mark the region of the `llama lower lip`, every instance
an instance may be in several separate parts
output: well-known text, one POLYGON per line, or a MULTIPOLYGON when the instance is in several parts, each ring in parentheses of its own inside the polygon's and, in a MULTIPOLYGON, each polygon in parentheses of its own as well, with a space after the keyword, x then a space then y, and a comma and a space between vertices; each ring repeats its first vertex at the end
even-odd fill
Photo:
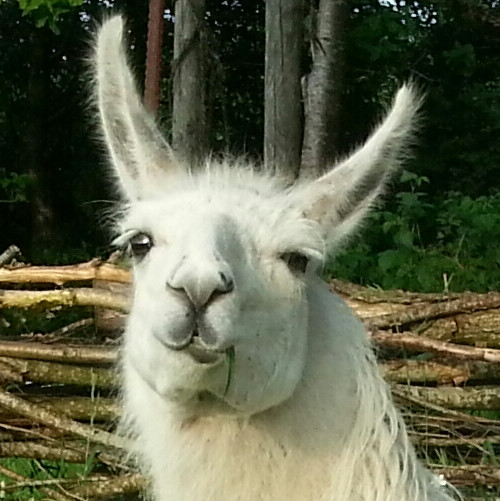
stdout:
POLYGON ((202 364, 209 364, 213 365, 221 362, 224 358, 225 353, 220 351, 212 350, 206 348, 202 343, 198 336, 193 336, 189 345, 185 349, 196 361, 202 364))

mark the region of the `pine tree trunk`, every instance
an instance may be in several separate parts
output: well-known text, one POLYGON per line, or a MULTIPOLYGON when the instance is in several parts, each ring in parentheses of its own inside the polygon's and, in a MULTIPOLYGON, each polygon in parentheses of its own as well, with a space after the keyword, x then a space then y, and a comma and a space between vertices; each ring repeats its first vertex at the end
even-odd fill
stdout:
POLYGON ((265 91, 264 147, 264 158, 266 166, 274 171, 278 170, 288 173, 294 177, 298 174, 300 166, 300 151, 302 139, 302 112, 300 80, 301 76, 301 65, 303 13, 302 0, 274 0, 266 2, 265 91))
POLYGON ((342 40, 346 4, 344 0, 320 0, 318 9, 313 8, 312 16, 313 20, 311 36, 312 69, 304 81, 305 122, 301 172, 302 176, 313 176, 321 173, 333 162, 335 158, 339 121, 339 108, 341 88, 343 55, 342 40))
POLYGON ((202 33, 204 26, 205 0, 177 0, 175 4, 174 58, 172 65, 173 81, 172 145, 176 153, 193 166, 208 154, 208 128, 206 108, 207 63, 202 44, 202 33))
POLYGON ((161 73, 162 51, 163 24, 164 0, 150 0, 149 9, 148 34, 147 43, 146 69, 144 95, 144 105, 155 115, 157 115, 161 96, 160 89, 161 73))

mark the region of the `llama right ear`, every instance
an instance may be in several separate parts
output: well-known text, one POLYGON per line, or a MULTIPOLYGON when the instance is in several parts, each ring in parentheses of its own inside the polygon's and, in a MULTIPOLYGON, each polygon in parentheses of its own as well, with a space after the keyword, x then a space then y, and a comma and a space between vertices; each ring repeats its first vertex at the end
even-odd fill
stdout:
POLYGON ((295 197, 294 205, 299 207, 304 217, 317 223, 328 249, 333 250, 340 245, 352 234, 371 208, 383 190, 390 176, 405 157, 414 132, 415 123, 422 99, 410 84, 400 88, 387 115, 362 146, 347 158, 320 178, 297 187, 291 196, 295 197))
POLYGON ((170 171, 179 169, 171 149, 159 131, 152 116, 145 109, 137 92, 135 82, 127 62, 123 44, 123 21, 120 15, 109 19, 101 27, 97 36, 94 55, 97 102, 105 141, 110 153, 112 162, 123 193, 130 200, 138 200, 155 188, 160 180, 168 176, 170 171))

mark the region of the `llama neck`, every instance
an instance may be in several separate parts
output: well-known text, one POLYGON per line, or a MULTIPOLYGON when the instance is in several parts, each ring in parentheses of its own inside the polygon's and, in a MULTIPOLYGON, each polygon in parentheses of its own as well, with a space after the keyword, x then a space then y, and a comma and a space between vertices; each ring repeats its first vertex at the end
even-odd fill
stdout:
POLYGON ((392 405, 387 389, 380 377, 373 356, 362 327, 343 302, 318 285, 311 288, 311 302, 316 310, 310 313, 318 322, 311 320, 306 371, 292 398, 280 405, 248 418, 237 417, 227 414, 218 414, 188 420, 182 419, 163 401, 146 386, 134 394, 142 393, 149 406, 135 405, 135 417, 141 454, 151 465, 157 501, 252 501, 285 499, 291 501, 402 501, 450 500, 436 486, 426 487, 427 475, 418 464, 399 415, 392 405), (142 417, 136 409, 145 409, 142 417), (158 421, 151 416, 162 416, 158 421))

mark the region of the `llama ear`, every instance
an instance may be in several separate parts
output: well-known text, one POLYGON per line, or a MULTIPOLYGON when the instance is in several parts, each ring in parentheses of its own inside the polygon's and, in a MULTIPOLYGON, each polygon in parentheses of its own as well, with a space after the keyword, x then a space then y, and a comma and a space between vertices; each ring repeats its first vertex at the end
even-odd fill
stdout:
POLYGON ((404 158, 413 136, 416 116, 422 100, 410 84, 399 89, 391 108, 384 119, 375 129, 366 142, 347 158, 321 177, 297 188, 296 194, 299 198, 299 204, 305 217, 318 223, 325 239, 329 250, 336 248, 352 234, 358 225, 367 214, 377 198, 381 194, 388 179, 404 158))
POLYGON ((119 183, 125 196, 131 200, 140 199, 157 185, 159 180, 168 176, 171 171, 179 168, 174 159, 171 149, 160 133, 153 119, 145 109, 137 92, 135 82, 127 62, 123 45, 123 19, 119 16, 111 18, 102 25, 97 36, 94 55, 95 67, 96 95, 103 133, 119 183))

